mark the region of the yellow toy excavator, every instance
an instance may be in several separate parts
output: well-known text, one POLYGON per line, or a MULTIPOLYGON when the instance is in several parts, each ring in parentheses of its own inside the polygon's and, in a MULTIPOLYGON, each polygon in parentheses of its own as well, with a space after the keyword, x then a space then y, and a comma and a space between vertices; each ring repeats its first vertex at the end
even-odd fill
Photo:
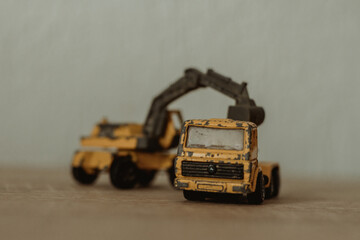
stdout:
POLYGON ((263 122, 265 115, 263 108, 257 107, 254 101, 249 98, 245 82, 239 84, 211 70, 203 73, 195 69, 187 69, 183 76, 153 99, 151 106, 144 124, 111 123, 104 119, 94 127, 90 135, 80 139, 81 147, 74 155, 72 163, 72 174, 76 181, 83 184, 91 184, 96 180, 100 171, 109 171, 111 183, 118 188, 132 188, 138 184, 144 186, 149 185, 158 170, 167 170, 172 185, 175 177, 173 164, 176 154, 171 154, 166 151, 176 147, 179 142, 180 128, 175 127, 176 120, 182 124, 183 120, 180 111, 171 111, 166 109, 169 104, 189 92, 202 87, 210 87, 234 99, 236 105, 228 107, 228 118, 236 120, 250 121, 259 125, 263 122))

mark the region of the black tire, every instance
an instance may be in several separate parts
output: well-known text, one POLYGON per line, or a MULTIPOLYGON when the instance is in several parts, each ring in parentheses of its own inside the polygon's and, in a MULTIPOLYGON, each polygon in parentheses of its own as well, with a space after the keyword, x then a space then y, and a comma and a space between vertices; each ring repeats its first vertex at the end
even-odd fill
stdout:
POLYGON ((171 184, 171 186, 175 187, 174 182, 176 177, 175 174, 174 160, 173 163, 172 167, 171 167, 167 170, 170 184, 171 184))
POLYGON ((280 187, 280 177, 279 168, 275 168, 272 172, 272 177, 274 181, 273 180, 274 184, 274 187, 272 195, 272 197, 277 197, 279 193, 280 187))
POLYGON ((279 192, 280 182, 279 170, 280 169, 276 168, 272 170, 271 176, 271 180, 270 185, 269 187, 265 189, 265 198, 268 199, 278 196, 279 192))
POLYGON ((255 192, 251 193, 250 192, 247 196, 248 202, 250 204, 258 205, 263 203, 265 196, 264 181, 262 172, 259 172, 257 177, 256 186, 255 192))
POLYGON ((129 189, 134 188, 139 178, 139 171, 137 167, 132 161, 130 156, 126 156, 128 157, 114 157, 114 159, 111 165, 110 170, 110 179, 113 186, 120 189, 129 189))
POLYGON ((152 170, 148 171, 144 170, 140 170, 139 172, 138 181, 141 186, 146 187, 150 185, 154 178, 157 172, 156 170, 152 170))
POLYGON ((273 197, 274 191, 274 179, 272 174, 269 187, 265 188, 265 199, 269 199, 273 197))
POLYGON ((72 167, 72 174, 74 178, 78 183, 86 185, 89 185, 94 183, 98 176, 99 171, 98 170, 94 170, 94 173, 92 174, 87 173, 82 167, 72 167))
POLYGON ((203 201, 205 198, 203 193, 201 192, 193 191, 183 190, 183 192, 184 198, 190 201, 203 201))

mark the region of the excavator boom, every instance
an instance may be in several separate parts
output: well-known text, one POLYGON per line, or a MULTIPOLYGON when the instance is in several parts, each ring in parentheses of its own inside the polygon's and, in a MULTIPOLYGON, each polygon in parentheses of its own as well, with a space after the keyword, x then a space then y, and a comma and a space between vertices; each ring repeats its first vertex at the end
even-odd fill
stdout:
POLYGON ((265 113, 262 107, 257 107, 254 100, 250 99, 247 90, 247 83, 244 82, 239 84, 231 80, 231 78, 226 77, 210 69, 205 74, 195 69, 187 69, 183 76, 157 96, 153 100, 144 125, 143 132, 147 139, 156 139, 160 137, 164 130, 164 126, 166 123, 166 107, 172 102, 181 97, 189 92, 199 88, 208 87, 212 88, 235 100, 235 105, 228 108, 228 118, 245 121, 251 121, 259 125, 264 121, 265 113))

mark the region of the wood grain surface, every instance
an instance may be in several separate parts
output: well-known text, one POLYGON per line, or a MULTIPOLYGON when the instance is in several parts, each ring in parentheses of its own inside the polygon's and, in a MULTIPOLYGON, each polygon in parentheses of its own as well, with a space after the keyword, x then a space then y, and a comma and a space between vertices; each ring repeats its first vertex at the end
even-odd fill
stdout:
POLYGON ((267 201, 264 205, 258 206, 228 202, 189 202, 183 199, 182 192, 171 188, 164 174, 159 174, 151 187, 124 191, 115 189, 110 185, 107 175, 103 174, 95 185, 86 187, 78 185, 72 179, 68 170, 26 170, 1 168, 0 176, 0 239, 141 239, 283 239, 360 239, 360 181, 339 181, 283 179, 279 198, 267 201))

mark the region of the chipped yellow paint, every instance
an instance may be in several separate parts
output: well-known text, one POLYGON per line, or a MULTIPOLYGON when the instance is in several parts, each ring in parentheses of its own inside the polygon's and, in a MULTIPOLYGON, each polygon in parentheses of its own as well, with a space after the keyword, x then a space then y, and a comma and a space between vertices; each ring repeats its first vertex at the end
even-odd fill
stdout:
MULTIPOLYGON (((146 152, 137 150, 137 145, 140 138, 144 137, 143 132, 143 125, 139 124, 119 124, 113 131, 111 137, 99 136, 100 130, 100 124, 109 124, 108 120, 105 117, 101 122, 94 127, 90 135, 81 139, 80 141, 82 149, 74 154, 72 164, 73 167, 82 167, 86 172, 91 173, 95 170, 100 170, 109 169, 115 156, 120 157, 131 156, 132 161, 136 164, 139 169, 150 170, 160 170, 172 167, 174 159, 177 155, 164 152, 146 152)), ((165 149, 169 149, 175 138, 180 134, 180 130, 175 128, 174 121, 174 116, 177 116, 182 123, 181 113, 176 110, 174 111, 168 111, 168 115, 166 128, 162 137, 159 141, 159 144, 165 149)))
POLYGON ((136 149, 137 139, 136 137, 121 137, 113 139, 105 137, 89 137, 81 139, 81 145, 85 147, 109 147, 123 149, 136 149))
POLYGON ((162 153, 153 153, 137 152, 135 153, 136 163, 139 169, 150 170, 164 170, 169 168, 172 166, 174 158, 176 157, 176 154, 162 153))
POLYGON ((217 159, 209 157, 179 157, 178 155, 176 163, 176 176, 180 176, 178 177, 182 179, 181 162, 185 160, 187 161, 204 162, 210 162, 215 164, 220 163, 239 164, 243 164, 244 166, 244 179, 242 180, 234 180, 237 182, 241 181, 242 182, 246 181, 250 181, 251 173, 246 171, 248 169, 252 169, 258 163, 254 160, 250 161, 240 160, 236 160, 230 159, 232 160, 226 159, 227 160, 218 158, 219 159, 217 159))
POLYGON ((239 187, 243 188, 245 192, 246 192, 250 191, 249 184, 250 183, 240 183, 233 180, 225 179, 208 179, 196 177, 188 177, 182 179, 176 178, 175 181, 175 185, 178 189, 187 190, 201 191, 212 192, 219 192, 228 193, 239 194, 239 192, 236 192, 232 191, 233 187, 239 187), (187 184, 187 187, 179 187, 179 183, 183 184, 187 184))
POLYGON ((100 131, 100 128, 97 124, 93 129, 90 135, 91 136, 97 136, 98 135, 100 131))
POLYGON ((85 152, 79 151, 77 153, 76 151, 73 157, 72 166, 75 167, 80 167, 81 165, 81 163, 84 158, 85 152))
POLYGON ((163 137, 159 139, 159 142, 161 146, 165 149, 168 149, 171 145, 173 139, 176 134, 179 134, 179 131, 176 130, 174 125, 174 121, 170 114, 168 120, 165 133, 163 137))
POLYGON ((159 143, 162 148, 166 149, 170 148, 171 145, 174 138, 175 137, 180 134, 180 129, 176 129, 174 122, 175 122, 174 117, 175 116, 177 116, 181 124, 183 121, 180 111, 177 110, 167 111, 167 119, 168 119, 164 136, 159 139, 159 143))
POLYGON ((254 170, 254 172, 249 182, 250 184, 249 188, 250 192, 254 192, 256 188, 256 180, 258 176, 258 174, 261 169, 262 168, 256 167, 254 170))
POLYGON ((114 135, 116 137, 127 137, 131 136, 132 137, 136 136, 138 137, 143 135, 142 132, 142 125, 138 124, 126 124, 128 125, 121 126, 116 129, 115 128, 114 135))
POLYGON ((112 154, 111 152, 103 151, 79 151, 75 153, 72 164, 73 167, 82 167, 86 172, 91 173, 96 169, 98 170, 102 170, 109 166, 111 166, 110 165, 112 161, 112 154))
MULTIPOLYGON (((183 146, 184 151, 182 152, 183 156, 189 156, 189 152, 194 157, 199 157, 201 158, 206 157, 210 157, 214 159, 226 159, 245 160, 245 155, 249 153, 252 159, 257 159, 257 149, 255 149, 248 147, 250 139, 249 132, 245 130, 249 129, 249 127, 256 128, 256 125, 250 122, 245 122, 237 121, 229 119, 211 119, 207 120, 189 120, 184 123, 184 128, 186 132, 189 126, 197 126, 213 128, 224 129, 244 129, 244 148, 242 151, 230 150, 204 149, 198 148, 194 148, 188 149, 186 146, 187 138, 187 134, 182 134, 180 142, 183 146), (241 127, 237 126, 242 123, 241 127)), ((253 140, 257 141, 257 138, 253 140)), ((257 145, 257 142, 255 144, 257 145)))
POLYGON ((279 164, 275 162, 259 162, 259 165, 261 168, 264 176, 267 176, 269 180, 265 186, 265 188, 270 186, 271 179, 272 175, 272 170, 276 168, 280 169, 279 168, 279 164))
POLYGON ((178 156, 175 162, 175 169, 176 177, 175 184, 179 189, 196 191, 217 192, 223 192, 237 194, 241 193, 244 194, 255 191, 256 187, 256 181, 258 173, 264 166, 263 174, 268 174, 275 165, 269 165, 265 164, 260 167, 257 157, 258 157, 257 126, 251 122, 240 121, 228 119, 206 119, 204 120, 189 120, 185 121, 180 139, 178 156), (207 128, 226 129, 240 129, 244 130, 244 145, 243 150, 224 150, 214 149, 192 148, 186 148, 187 136, 189 126, 194 126, 207 128), (224 163, 237 164, 243 164, 244 168, 244 177, 242 180, 236 179, 211 178, 201 177, 193 177, 183 176, 181 170, 182 160, 198 162, 210 162, 216 164, 224 163), (242 190, 242 192, 232 190, 234 187, 242 190))

